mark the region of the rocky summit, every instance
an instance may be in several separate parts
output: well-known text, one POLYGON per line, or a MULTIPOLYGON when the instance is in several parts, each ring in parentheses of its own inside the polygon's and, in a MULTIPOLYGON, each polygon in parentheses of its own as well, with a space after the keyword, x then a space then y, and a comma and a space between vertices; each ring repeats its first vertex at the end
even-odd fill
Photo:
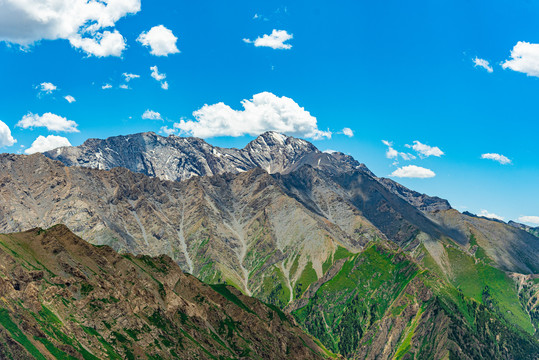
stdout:
POLYGON ((31 156, 0 154, 0 232, 11 233, 38 227, 46 229, 60 222, 91 244, 109 247, 134 259, 153 257, 166 259, 167 267, 176 264, 185 272, 213 286, 213 290, 256 298, 292 316, 304 330, 319 341, 319 347, 329 349, 316 354, 338 354, 347 358, 390 358, 536 359, 539 322, 539 242, 532 229, 453 210, 448 201, 416 192, 388 179, 376 177, 365 165, 343 153, 323 153, 309 142, 268 131, 241 149, 216 148, 200 139, 144 133, 89 141, 78 147, 66 147, 31 156))

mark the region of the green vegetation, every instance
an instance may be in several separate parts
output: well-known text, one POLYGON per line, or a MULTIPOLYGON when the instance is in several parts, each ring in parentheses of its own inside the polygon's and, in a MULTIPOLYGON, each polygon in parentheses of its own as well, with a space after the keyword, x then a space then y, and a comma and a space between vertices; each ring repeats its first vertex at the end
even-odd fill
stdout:
POLYGON ((317 281, 318 279, 316 272, 312 267, 312 263, 310 260, 305 267, 299 278, 296 282, 294 288, 294 294, 295 298, 299 298, 311 284, 317 281))
POLYGON ((534 329, 529 317, 520 304, 514 281, 506 275, 503 271, 481 262, 475 262, 474 258, 461 251, 449 245, 446 249, 453 271, 454 276, 452 280, 453 284, 462 291, 464 295, 486 305, 491 309, 500 313, 512 323, 519 326, 530 334, 534 334, 534 329))
POLYGON ((35 346, 11 319, 8 310, 0 307, 0 323, 10 334, 13 338, 15 340, 25 348, 35 359, 40 360, 46 360, 46 358, 39 352, 35 346))
POLYGON ((227 285, 221 284, 217 284, 215 285, 211 285, 212 288, 223 296, 228 300, 235 304, 239 307, 248 312, 254 314, 254 312, 250 309, 235 295, 227 288, 227 285))
POLYGON ((353 353, 366 330, 378 319, 382 317, 391 304, 410 280, 417 274, 417 266, 408 260, 401 254, 395 254, 378 245, 372 245, 360 254, 354 255, 341 252, 341 256, 350 257, 344 264, 341 270, 329 281, 322 285, 313 298, 308 301, 307 305, 299 309, 293 313, 296 318, 310 333, 316 337, 330 350, 347 356, 353 353))

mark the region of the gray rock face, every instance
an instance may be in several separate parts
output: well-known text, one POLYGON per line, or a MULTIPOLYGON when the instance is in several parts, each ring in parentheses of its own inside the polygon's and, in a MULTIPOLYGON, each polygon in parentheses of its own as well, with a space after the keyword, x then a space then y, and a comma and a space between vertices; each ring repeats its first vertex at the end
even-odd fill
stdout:
POLYGON ((399 196, 418 209, 425 212, 432 212, 452 209, 449 203, 447 200, 437 197, 432 197, 425 194, 422 194, 407 188, 400 184, 390 179, 384 178, 378 178, 378 181, 393 193, 399 196))
POLYGON ((514 227, 528 232, 533 235, 537 237, 539 237, 539 227, 531 227, 527 225, 512 221, 509 221, 508 224, 509 225, 514 227))
POLYGON ((270 173, 283 172, 297 162, 307 154, 320 153, 311 143, 303 140, 285 136, 274 132, 267 132, 248 144, 244 149, 224 148, 215 147, 198 138, 184 138, 172 135, 168 137, 163 137, 150 132, 130 135, 112 137, 103 140, 97 139, 90 139, 80 146, 59 148, 45 153, 47 157, 60 161, 68 166, 79 166, 107 170, 117 167, 123 167, 129 170, 165 180, 180 181, 196 176, 218 175, 226 172, 233 173, 238 173, 259 167, 270 173))
MULTIPOLYGON (((307 164, 333 176, 358 170, 372 177, 376 177, 365 165, 360 163, 350 156, 339 152, 327 153, 321 152, 312 144, 304 140, 287 136, 274 132, 265 132, 242 149, 215 147, 198 138, 184 138, 176 136, 163 137, 151 132, 123 136, 118 136, 105 139, 90 139, 80 146, 74 147, 62 147, 43 154, 49 158, 60 161, 68 166, 77 166, 108 170, 118 167, 123 167, 135 172, 165 180, 180 181, 196 176, 208 176, 229 173, 237 174, 258 167, 270 174, 280 173, 285 174, 292 172, 307 164)), ((421 194, 407 188, 389 179, 379 178, 379 182, 389 190, 420 210, 426 212, 451 209, 450 205, 446 200, 421 194)))

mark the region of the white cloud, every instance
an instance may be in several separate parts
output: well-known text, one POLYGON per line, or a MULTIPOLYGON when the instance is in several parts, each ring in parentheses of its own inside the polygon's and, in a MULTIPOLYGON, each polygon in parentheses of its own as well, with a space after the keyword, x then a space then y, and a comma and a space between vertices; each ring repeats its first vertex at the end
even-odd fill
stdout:
POLYGON ((2 0, 0 4, 0 40, 27 47, 41 40, 49 40, 64 39, 69 41, 73 47, 81 49, 90 55, 99 56, 120 56, 125 47, 125 41, 122 35, 116 30, 112 29, 117 21, 128 14, 134 14, 140 11, 140 0, 53 0, 45 1, 23 0, 2 0))
POLYGON ((168 126, 162 126, 160 129, 162 133, 166 134, 168 136, 174 134, 176 134, 176 129, 167 127, 168 126))
POLYGON ((276 131, 290 135, 301 136, 314 139, 330 138, 332 134, 330 131, 320 131, 317 126, 317 119, 292 99, 285 97, 279 97, 267 91, 253 95, 253 99, 241 101, 244 110, 235 110, 221 102, 213 105, 206 105, 192 114, 197 120, 182 120, 174 126, 184 132, 199 137, 206 138, 218 136, 231 136, 235 137, 247 134, 255 136, 267 131, 276 131))
POLYGON ((126 84, 122 84, 118 86, 120 87, 118 88, 123 89, 130 89, 128 85, 126 84))
POLYGON ((155 79, 157 81, 161 81, 165 79, 166 78, 166 74, 162 73, 159 73, 158 68, 157 66, 152 66, 151 68, 150 66, 151 73, 151 77, 155 79))
POLYGON ((17 141, 17 140, 12 137, 11 131, 9 127, 4 122, 0 121, 0 148, 14 145, 17 141))
POLYGON ((158 120, 162 120, 161 114, 158 112, 157 112, 147 109, 142 115, 142 119, 158 120))
POLYGON ((35 87, 42 93, 45 93, 50 94, 55 91, 57 90, 57 86, 49 82, 44 82, 35 87))
POLYGON ((496 161, 503 165, 510 164, 511 162, 511 160, 505 156, 500 154, 494 153, 484 153, 486 154, 482 154, 481 157, 483 159, 488 159, 496 161))
POLYGON ((68 95, 64 97, 69 103, 72 103, 76 101, 76 100, 73 96, 69 95, 68 95))
POLYGON ((494 72, 492 66, 490 66, 489 62, 486 60, 476 57, 473 61, 475 65, 473 66, 477 67, 481 67, 490 73, 494 72))
POLYGON ((121 34, 116 30, 112 31, 114 32, 106 31, 96 34, 92 37, 84 37, 77 35, 69 39, 70 42, 73 47, 81 49, 90 55, 93 55, 97 57, 102 57, 113 56, 120 57, 125 49, 126 45, 125 40, 121 34))
POLYGON ((166 79, 166 74, 162 73, 159 73, 158 67, 156 66, 152 66, 151 68, 150 66, 151 73, 151 77, 155 79, 156 81, 161 82, 161 88, 165 90, 168 90, 169 86, 167 81, 163 81, 166 79))
POLYGON ((140 75, 129 73, 123 73, 123 76, 125 80, 125 82, 129 82, 133 79, 141 78, 140 77, 140 75))
POLYGON ((346 127, 342 129, 342 133, 347 136, 349 137, 353 137, 354 135, 354 131, 349 128, 346 127))
POLYGON ((106 84, 102 86, 102 88, 103 90, 112 88, 112 85, 110 84, 106 84))
POLYGON ((413 142, 413 145, 405 145, 406 147, 411 148, 417 152, 421 157, 425 157, 434 156, 439 157, 443 155, 444 155, 444 153, 440 148, 436 147, 432 147, 428 145, 422 143, 417 140, 413 142))
POLYGON ((431 178, 435 176, 435 173, 431 170, 426 168, 420 167, 413 165, 409 165, 400 168, 394 171, 390 176, 402 178, 431 178))
POLYGON ((49 131, 66 132, 80 132, 77 128, 78 124, 74 121, 68 120, 65 118, 49 112, 44 114, 40 116, 36 114, 30 113, 26 115, 18 122, 16 126, 26 129, 36 127, 46 127, 49 131))
POLYGON ((517 219, 519 222, 526 223, 535 225, 539 225, 539 216, 521 216, 517 219))
POLYGON ((483 209, 478 215, 481 216, 488 218, 499 220, 503 221, 504 219, 503 217, 493 213, 488 212, 488 211, 483 209))
POLYGON ((382 143, 388 147, 387 151, 386 152, 386 158, 391 159, 395 159, 394 165, 397 165, 399 156, 404 160, 409 161, 417 158, 413 155, 413 154, 401 152, 398 151, 393 148, 393 143, 386 140, 382 140, 382 143))
POLYGON ((539 44, 536 44, 520 41, 511 49, 511 59, 505 61, 502 65, 503 68, 527 74, 529 76, 539 77, 539 44))
POLYGON ((261 37, 259 37, 253 41, 249 39, 244 38, 243 41, 247 43, 253 43, 255 47, 269 47, 273 49, 291 49, 293 45, 289 44, 285 44, 285 42, 293 38, 293 34, 288 34, 286 30, 278 30, 274 29, 270 35, 266 34, 261 37))
POLYGON ((157 56, 167 56, 170 54, 178 53, 180 52, 176 45, 178 38, 174 35, 170 29, 168 29, 162 25, 152 27, 148 32, 142 32, 137 39, 143 46, 150 47, 150 54, 157 56))
POLYGON ((27 155, 35 153, 48 151, 59 147, 70 146, 71 145, 67 138, 59 136, 51 135, 45 137, 40 135, 32 144, 30 148, 29 148, 24 151, 27 155))
POLYGON ((387 151, 386 152, 386 157, 389 159, 397 159, 399 154, 393 147, 393 143, 386 140, 382 140, 382 143, 388 147, 387 151))

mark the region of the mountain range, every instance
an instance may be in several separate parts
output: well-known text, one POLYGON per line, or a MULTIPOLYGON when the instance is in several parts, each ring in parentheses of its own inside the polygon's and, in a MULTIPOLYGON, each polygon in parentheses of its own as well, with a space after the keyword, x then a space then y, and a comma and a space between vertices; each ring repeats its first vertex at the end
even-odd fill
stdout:
POLYGON ((184 271, 209 284, 225 284, 292 314, 300 325, 328 349, 349 358, 531 358, 537 355, 537 329, 539 325, 539 238, 529 229, 456 211, 446 200, 415 192, 389 179, 376 177, 365 165, 342 153, 323 153, 307 141, 268 131, 240 150, 213 147, 201 139, 143 133, 100 140, 94 138, 77 147, 66 147, 28 156, 8 154, 0 155, 0 231, 8 234, 36 227, 45 228, 61 223, 92 244, 107 245, 119 252, 156 256, 167 255, 184 271))

